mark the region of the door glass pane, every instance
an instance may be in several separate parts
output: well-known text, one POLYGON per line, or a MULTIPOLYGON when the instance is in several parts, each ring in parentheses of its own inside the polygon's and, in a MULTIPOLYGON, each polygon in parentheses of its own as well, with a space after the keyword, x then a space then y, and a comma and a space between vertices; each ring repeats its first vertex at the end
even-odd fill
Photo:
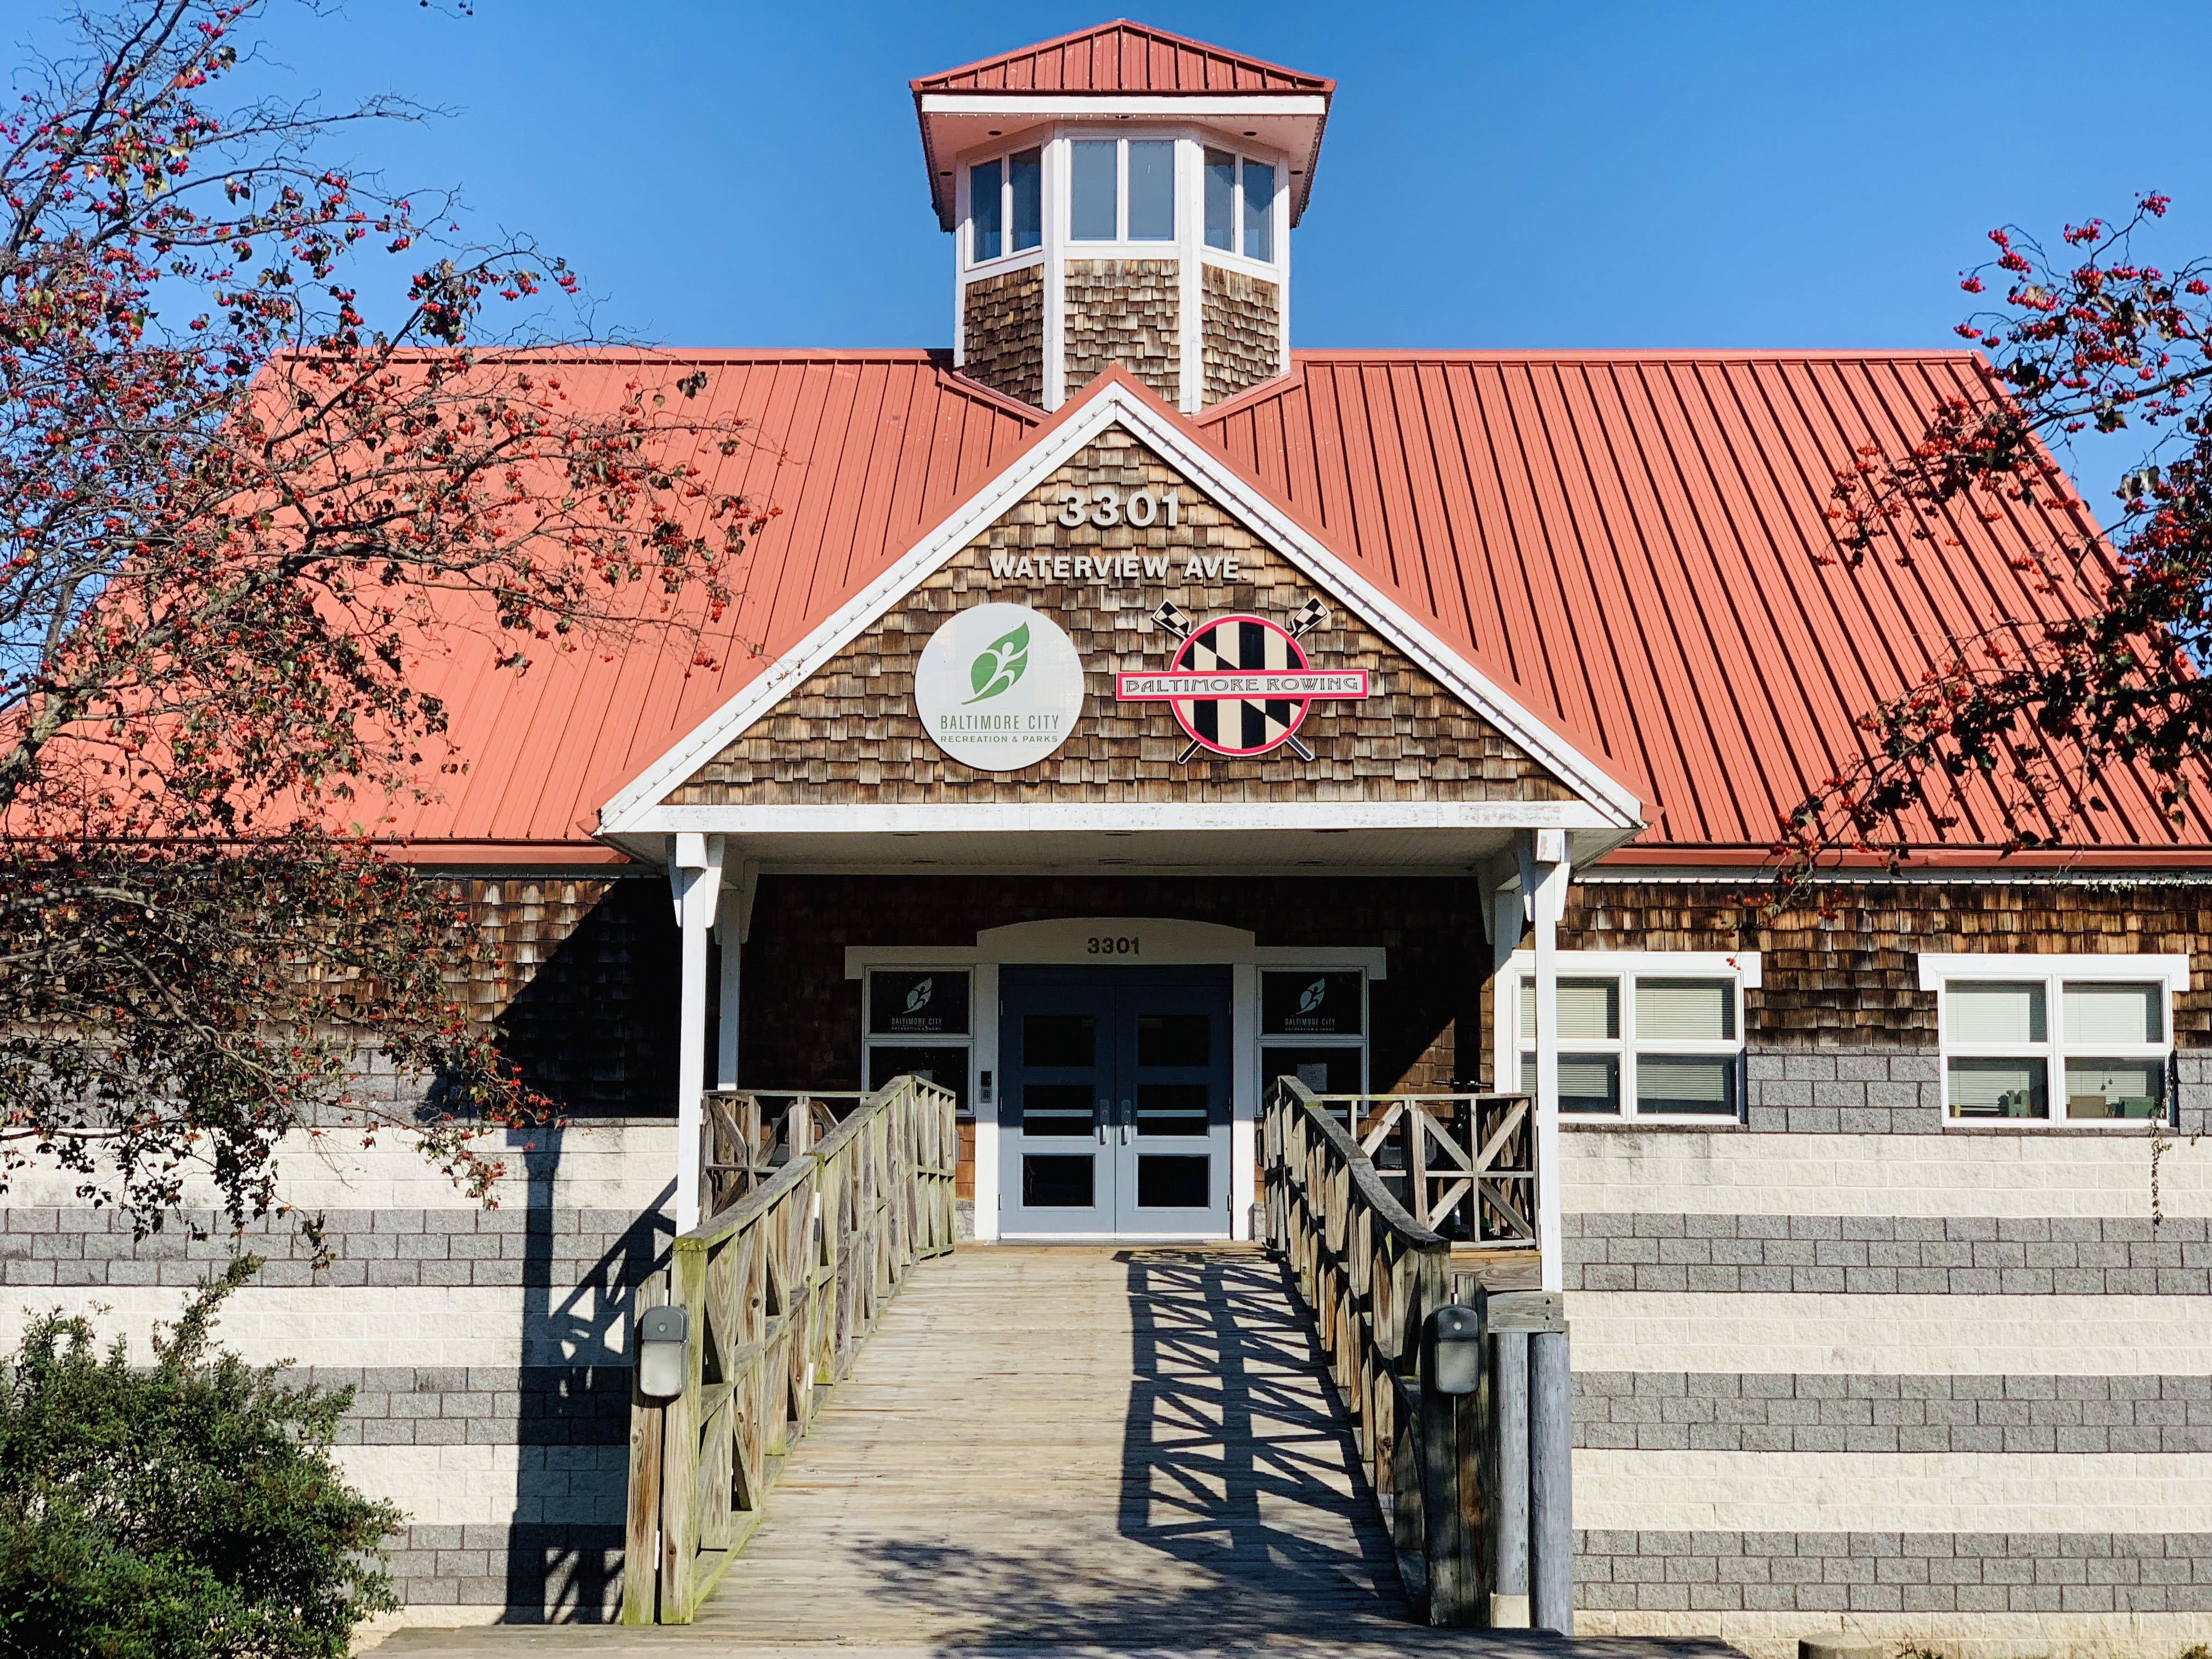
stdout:
MULTIPOLYGON (((1735 1062, 1729 1057, 1656 1055, 1639 1053, 1637 1060, 1638 1113, 1734 1116, 1736 1111, 1735 1062)), ((1643 986, 1638 984, 1638 1007, 1642 1008, 1643 986)))
POLYGON ((1271 165, 1247 161, 1243 166, 1243 253, 1249 258, 1261 261, 1272 261, 1273 202, 1274 192, 1275 168, 1271 165))
POLYGON ((1202 1209, 1210 1207, 1210 1158, 1205 1155, 1176 1156, 1148 1154, 1138 1158, 1137 1206, 1140 1209, 1202 1209))
POLYGON ((1733 1040, 1735 1034, 1734 983, 1730 981, 1638 979, 1636 989, 1636 1034, 1640 1039, 1668 1041, 1733 1040))
POLYGON ((1129 173, 1128 237, 1133 240, 1172 240, 1175 235, 1174 167, 1176 143, 1172 141, 1132 141, 1128 143, 1129 173))
POLYGON ((1088 1084, 1028 1084, 1022 1085, 1018 1128, 1028 1137, 1088 1137, 1094 1132, 1093 1093, 1088 1084))
POLYGON ((1023 1062, 1025 1066, 1045 1067, 1090 1067, 1096 1063, 1096 1017, 1086 1014, 1026 1014, 1023 1022, 1023 1062))
MULTIPOLYGON (((1559 979, 1557 1001, 1559 1038, 1571 1041, 1611 1040, 1620 1036, 1619 981, 1613 978, 1559 979)), ((1520 1036, 1524 1042, 1535 1040, 1535 1006, 1533 975, 1523 975, 1520 983, 1520 1036)))
POLYGON ((2078 1058, 2069 1060, 2066 1069, 2067 1117, 2070 1119, 2150 1118, 2161 1114, 2165 1066, 2163 1060, 2107 1060, 2078 1058))
POLYGON ((1986 1117, 2044 1118, 2049 1116, 2045 1065, 2042 1059, 1953 1058, 1948 1064, 1948 1089, 1951 1115, 1954 1117, 1986 1117))
POLYGON ((1205 1084, 1167 1084, 1139 1083, 1136 1100, 1137 1133, 1140 1136, 1182 1135, 1201 1136, 1208 1132, 1211 1089, 1205 1084))
POLYGON ((1145 1015, 1138 1018, 1138 1064, 1143 1066, 1204 1067, 1210 1063, 1211 1018, 1202 1015, 1145 1015))
POLYGON ((997 258, 1001 253, 1001 164, 996 160, 970 167, 970 200, 973 235, 972 260, 977 262, 997 258))
POLYGON ((1261 975, 1261 1030, 1263 1036, 1358 1036, 1362 1028, 1362 975, 1355 970, 1332 972, 1268 972, 1261 975))
POLYGON ((2063 988, 2064 1041, 2067 1044, 2158 1042, 2164 1041, 2163 986, 2154 983, 2069 983, 2063 988))
POLYGON ((1208 148, 1205 153, 1205 241, 1207 246, 1225 251, 1234 251, 1236 158, 1227 152, 1208 148))
MULTIPOLYGON (((1560 1110, 1563 1114, 1617 1115, 1620 1109, 1618 1058, 1612 1055, 1578 1055, 1562 1054, 1559 1060, 1560 1110)), ((1533 1097, 1536 1091, 1536 1066, 1534 1055, 1523 1055, 1521 1071, 1521 1092, 1533 1097)))
POLYGON ((1949 1040, 1955 1042, 2041 1042, 2046 1041, 2045 988, 2041 982, 1951 981, 1946 986, 1949 1040))
POLYGON ((1022 1202, 1025 1207, 1071 1208, 1088 1209, 1094 1206, 1094 1155, 1024 1155, 1022 1173, 1022 1202))
POLYGON ((945 1047, 935 1048, 877 1043, 868 1048, 868 1089, 882 1089, 901 1074, 910 1074, 952 1090, 959 1111, 968 1111, 969 1053, 965 1048, 945 1047))
POLYGON ((969 975, 965 969, 927 971, 875 971, 869 975, 870 1032, 876 1035, 926 1036, 966 1035, 969 1030, 969 975))
POLYGON ((1116 236, 1116 141, 1075 141, 1071 147, 1071 238, 1080 240, 1114 240, 1116 236))
POLYGON ((1037 248, 1042 243, 1041 150, 1034 149, 1013 154, 1009 159, 1012 204, 1011 251, 1018 252, 1037 248))

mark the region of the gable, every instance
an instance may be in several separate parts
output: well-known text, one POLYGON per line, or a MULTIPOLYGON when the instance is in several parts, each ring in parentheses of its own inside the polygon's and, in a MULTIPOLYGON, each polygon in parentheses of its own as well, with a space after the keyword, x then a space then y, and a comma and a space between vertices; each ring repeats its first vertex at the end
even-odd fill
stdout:
POLYGON ((1370 802, 1565 801, 1579 798, 1574 789, 1410 657, 1341 594, 1328 591, 1195 479, 1119 422, 1101 431, 954 551, 662 799, 680 806, 936 803, 1366 801, 1370 802), (1016 771, 983 772, 948 757, 931 738, 915 709, 915 668, 927 641, 955 614, 983 604, 1019 604, 1053 619, 1073 643, 1083 669, 1082 714, 1072 734, 1047 758, 1016 771), (1316 702, 1297 732, 1311 760, 1285 746, 1253 757, 1195 752, 1168 704, 1115 700, 1116 674, 1165 671, 1181 641, 1152 615, 1164 599, 1196 621, 1245 613, 1285 624, 1317 598, 1332 614, 1301 641, 1316 672, 1366 670, 1373 691, 1364 702, 1316 702), (1103 488, 1127 500, 1143 489, 1159 505, 1151 526, 1060 524, 1064 493, 1073 488, 1088 500, 1103 488), (1169 493, 1176 501, 1173 527, 1164 523, 1169 493))

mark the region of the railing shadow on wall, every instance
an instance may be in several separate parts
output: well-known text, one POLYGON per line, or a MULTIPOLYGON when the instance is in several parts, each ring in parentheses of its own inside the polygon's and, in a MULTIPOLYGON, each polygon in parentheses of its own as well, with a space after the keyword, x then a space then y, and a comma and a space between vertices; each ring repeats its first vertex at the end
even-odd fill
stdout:
POLYGON ((1438 1171, 1419 1163, 1436 1101, 1318 1096, 1286 1077, 1269 1091, 1262 1117, 1267 1234, 1313 1316, 1334 1387, 1357 1430, 1358 1443, 1415 1615, 1431 1626, 1538 1627, 1572 1634, 1572 1540, 1567 1334, 1558 1297, 1537 1291, 1491 1295, 1471 1271, 1455 1271, 1453 1242, 1431 1223, 1460 1215, 1477 1243, 1533 1241, 1535 1179, 1525 1097, 1453 1097, 1466 1106, 1470 1165, 1438 1171), (1366 1153, 1393 1128, 1412 1143, 1399 1186, 1431 1219, 1412 1213, 1366 1153), (1491 1173, 1517 1133, 1528 1146, 1510 1187, 1491 1173))
POLYGON ((710 1095, 702 1152, 710 1218, 672 1243, 670 1267, 647 1279, 636 1298, 637 1321, 660 1306, 684 1311, 684 1344, 680 1391, 662 1398, 633 1389, 626 1553, 622 1620, 625 1625, 688 1624, 754 1530, 786 1461, 915 1264, 953 1249, 957 1127, 951 1091, 905 1075, 868 1094, 710 1095))
POLYGON ((557 1127, 509 1133, 526 1183, 522 1268, 523 1319, 514 1402, 517 1462, 514 1510, 504 1550, 507 1622, 601 1622, 611 1615, 623 1557, 623 1492, 606 1489, 605 1453, 626 1443, 632 1385, 630 1357, 623 1351, 621 1328, 630 1315, 629 1289, 649 1274, 666 1249, 669 1235, 664 1208, 674 1195, 672 1182, 623 1229, 609 1249, 580 1269, 563 1255, 555 1198, 568 1131, 557 1127))

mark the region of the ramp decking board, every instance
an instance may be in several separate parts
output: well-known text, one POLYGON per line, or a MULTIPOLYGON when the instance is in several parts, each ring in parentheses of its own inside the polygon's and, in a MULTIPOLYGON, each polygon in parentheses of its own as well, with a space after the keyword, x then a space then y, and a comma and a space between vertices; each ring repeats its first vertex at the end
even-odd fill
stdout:
POLYGON ((1311 1333, 1274 1261, 1250 1247, 973 1248, 919 1267, 793 1457, 761 1527, 690 1627, 399 1631, 384 1643, 381 1655, 498 1656, 589 1654, 622 1659, 683 1650, 754 1654, 835 1644, 918 1656, 968 1650, 1192 1652, 1249 1647, 1549 1653, 1732 1652, 1717 1644, 1561 1643, 1548 1638, 1429 1631, 1409 1624, 1391 1554, 1311 1333))

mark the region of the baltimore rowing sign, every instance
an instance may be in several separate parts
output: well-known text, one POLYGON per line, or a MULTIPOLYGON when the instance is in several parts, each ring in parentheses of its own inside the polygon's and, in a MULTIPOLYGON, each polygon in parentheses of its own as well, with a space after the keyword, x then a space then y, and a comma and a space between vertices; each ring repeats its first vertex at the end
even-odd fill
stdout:
POLYGON ((1312 667, 1299 639, 1327 620, 1327 609, 1311 599, 1287 627, 1258 616, 1238 613, 1195 625, 1170 603, 1153 611, 1153 619, 1182 640, 1168 669, 1162 672, 1122 672, 1116 676, 1117 702, 1165 702, 1191 742, 1178 759, 1187 761, 1200 748, 1224 757, 1253 757, 1286 745, 1304 760, 1315 756, 1296 734, 1316 701, 1362 701, 1372 694, 1370 674, 1364 669, 1320 672, 1312 667))

